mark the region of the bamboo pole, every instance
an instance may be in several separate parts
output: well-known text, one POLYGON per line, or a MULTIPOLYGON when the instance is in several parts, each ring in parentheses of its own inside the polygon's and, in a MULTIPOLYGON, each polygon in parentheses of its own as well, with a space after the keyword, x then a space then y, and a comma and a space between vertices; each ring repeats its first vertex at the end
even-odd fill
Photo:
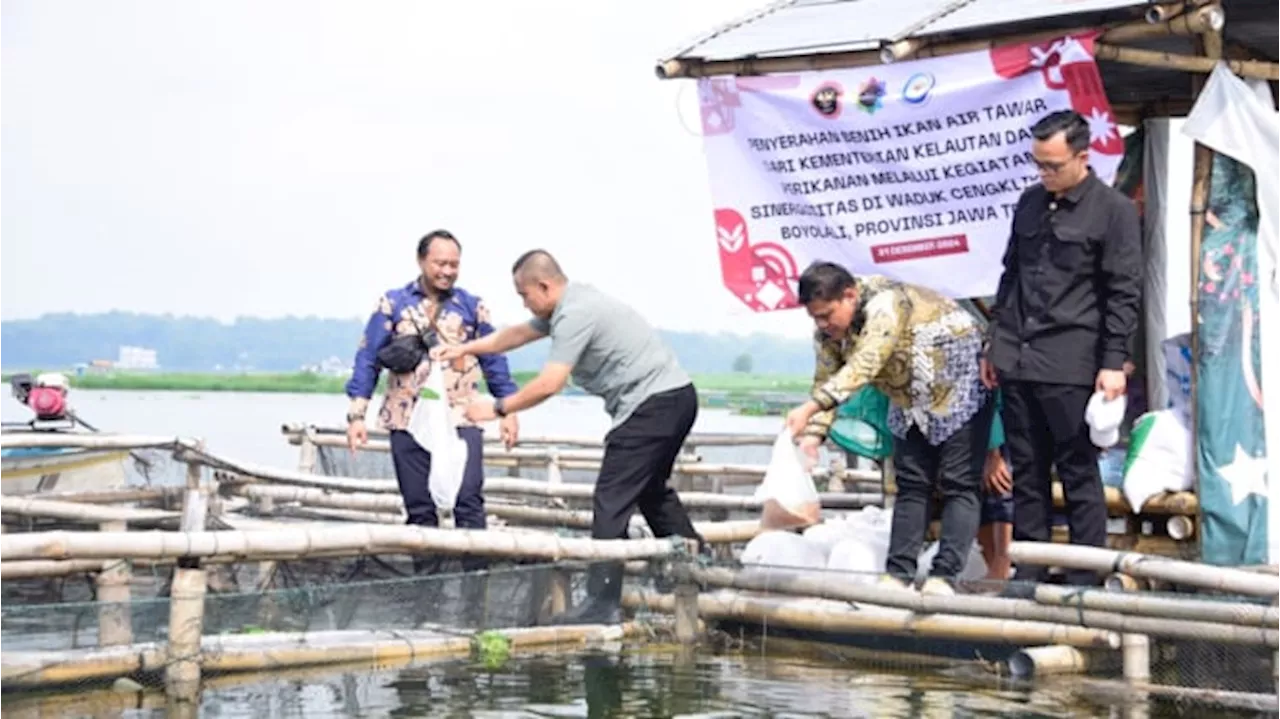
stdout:
MULTIPOLYGON (((1099 40, 1109 43, 1122 43, 1169 36, 1182 37, 1192 36, 1215 30, 1220 30, 1225 20, 1225 15, 1220 4, 1214 3, 1171 17, 1160 17, 1153 21, 1149 18, 1140 22, 1127 23, 1110 29, 1103 33, 1099 40)), ((1157 5, 1152 9, 1164 7, 1157 5)))
POLYGON ((182 495, 186 488, 177 486, 167 486, 163 487, 134 487, 123 489, 53 492, 46 492, 20 495, 24 498, 52 501, 70 502, 80 504, 119 504, 135 502, 167 501, 182 495))
MULTIPOLYGON (((24 560, 0 562, 0 573, 4 581, 32 578, 57 577, 89 572, 99 572, 113 560, 100 559, 96 560, 24 560)), ((346 559, 367 554, 359 549, 349 549, 342 550, 315 551, 302 554, 295 552, 269 553, 259 555, 263 560, 276 562, 321 559, 346 559)), ((132 566, 150 568, 171 567, 178 561, 176 557, 130 559, 132 566)), ((247 560, 242 556, 231 554, 222 554, 202 557, 202 565, 240 564, 247 560)), ((392 549, 370 553, 377 554, 396 554, 401 552, 392 549)))
POLYGON ((689 568, 692 578, 707 586, 811 597, 905 609, 920 615, 939 613, 984 618, 996 618, 1088 627, 1112 632, 1149 634, 1159 636, 1240 644, 1260 644, 1273 647, 1280 646, 1280 633, 1275 629, 1236 626, 1207 622, 1172 622, 1168 620, 1041 604, 1034 601, 963 595, 948 597, 931 596, 873 585, 861 584, 841 579, 838 573, 801 572, 761 567, 738 571, 716 568, 689 568))
MULTIPOLYGON (((321 487, 339 491, 362 492, 399 493, 398 485, 395 480, 316 475, 214 458, 209 461, 216 464, 225 482, 261 480, 285 484, 313 487, 321 487)), ((753 465, 701 465, 696 463, 677 467, 674 473, 684 473, 694 477, 722 475, 735 479, 742 479, 745 483, 756 484, 763 478, 765 467, 753 465)), ((878 483, 880 479, 871 480, 872 473, 860 470, 846 470, 845 480, 860 483, 878 483)), ((502 487, 513 478, 497 477, 486 479, 486 486, 502 487)), ((598 469, 598 463, 579 463, 580 466, 564 466, 563 469, 598 469)), ((814 480, 820 480, 827 476, 826 468, 820 468, 813 473, 814 480)), ((546 486, 574 486, 575 482, 553 485, 549 482, 540 482, 546 486)), ((726 484, 734 483, 726 479, 726 484)))
MULTIPOLYGON (((201 661, 209 672, 261 672, 288 667, 359 663, 379 665, 400 660, 468 654, 472 649, 472 638, 429 630, 355 630, 339 631, 210 636, 201 638, 201 661)), ((7 686, 31 688, 113 678, 141 672, 157 671, 171 660, 162 644, 150 643, 100 649, 39 652, 5 652, 0 659, 0 678, 7 686)), ((512 649, 517 651, 556 645, 581 645, 639 635, 643 629, 638 624, 628 623, 617 626, 593 625, 537 627, 499 630, 510 640, 512 649)))
POLYGON ((1240 77, 1275 81, 1280 80, 1280 65, 1273 62, 1257 60, 1234 60, 1181 54, 1148 50, 1097 43, 1095 47, 1095 59, 1105 60, 1141 66, 1203 74, 1210 74, 1220 61, 1225 63, 1232 72, 1240 77))
MULTIPOLYGON (((203 633, 204 605, 208 584, 206 572, 200 563, 200 557, 187 552, 178 557, 171 581, 169 611, 169 622, 166 647, 168 659, 165 666, 165 683, 166 695, 173 703, 198 705, 202 669, 201 640, 203 633)), ((208 509, 208 495, 202 484, 203 466, 193 462, 187 464, 186 479, 187 490, 184 499, 181 529, 187 535, 203 532, 206 526, 208 509)), ((195 452, 204 452, 204 441, 196 440, 195 452)))
POLYGON ((1280 578, 1224 567, 1213 566, 1086 546, 1014 541, 1009 548, 1010 558, 1016 563, 1090 570, 1101 573, 1117 571, 1137 577, 1157 579, 1230 593, 1275 598, 1280 595, 1280 578))
POLYGON ((1061 674, 1081 674, 1088 670, 1088 659, 1086 654, 1075 647, 1059 645, 1028 647, 1012 654, 1006 663, 1012 677, 1024 679, 1041 676, 1061 674))
MULTIPOLYGON (((1099 39, 1108 43, 1120 43, 1159 37, 1196 35, 1214 29, 1220 29, 1225 18, 1220 6, 1214 3, 1183 14, 1174 15, 1172 11, 1138 21, 1123 23, 1105 30, 1099 39)), ((993 43, 1006 43, 1046 41, 1088 30, 1088 27, 1077 30, 1050 30, 1022 34, 1009 38, 948 42, 931 41, 920 37, 907 38, 883 45, 880 50, 880 62, 887 64, 904 60, 947 55, 987 48, 993 43)))
MULTIPOLYGON (((705 61, 692 58, 673 58, 659 63, 655 70, 660 79, 709 77, 723 75, 744 76, 861 67, 879 64, 897 52, 916 58, 939 57, 1029 42, 1042 42, 1093 29, 1089 28, 1075 28, 1015 34, 994 38, 924 44, 908 42, 887 47, 843 52, 728 60, 705 61)), ((1210 58, 1124 47, 1104 42, 1094 42, 1094 52, 1097 59, 1157 68, 1207 74, 1212 72, 1217 60, 1210 58)), ((1269 61, 1249 60, 1228 60, 1230 70, 1243 77, 1274 80, 1280 75, 1280 65, 1269 61)), ((1131 39, 1144 33, 1134 29, 1120 31, 1118 37, 1131 39)), ((1162 34, 1153 30, 1147 36, 1163 34, 1180 34, 1176 29, 1162 34)))
POLYGON ((1103 582, 1103 587, 1109 592, 1139 592, 1142 588, 1139 581, 1130 575, 1118 572, 1113 572, 1106 577, 1103 582))
POLYGON ((1046 585, 1036 587, 1035 600, 1045 605, 1075 607, 1126 614, 1194 621, 1216 622, 1241 626, 1276 627, 1280 624, 1280 611, 1276 607, 1237 601, 1218 601, 1190 598, 1177 598, 1136 594, 1121 594, 1112 592, 1046 585))
POLYGON ((1183 687, 1158 684, 1122 682, 1089 677, 1071 680, 1075 689, 1095 697, 1137 699, 1145 705, 1151 698, 1171 699, 1181 705, 1194 702, 1219 709, 1228 708, 1273 714, 1280 699, 1276 694, 1251 693, 1192 687, 1183 687))
MULTIPOLYGON (((1193 158, 1191 203, 1189 208, 1190 232, 1190 272, 1189 313, 1191 318, 1189 391, 1190 415, 1189 427, 1193 443, 1193 457, 1199 457, 1199 435, 1200 421, 1198 409, 1199 391, 1198 363, 1201 356, 1200 341, 1200 289, 1202 269, 1202 244, 1211 190, 1212 169, 1214 152, 1207 146, 1195 142, 1193 158)), ((1220 32, 1200 36, 1196 47, 1210 59, 1221 57, 1222 41, 1220 32)), ((1199 460, 1191 464, 1194 489, 1199 493, 1201 486, 1199 460)), ((1192 83, 1194 96, 1198 99, 1203 88, 1204 78, 1194 77, 1192 83)), ((1197 545, 1203 555, 1203 535, 1197 535, 1197 545)), ((1202 514, 1197 513, 1198 519, 1203 520, 1202 514)))
MULTIPOLYGON (((279 502, 296 502, 313 505, 388 512, 399 512, 403 510, 403 500, 398 494, 382 493, 337 493, 318 488, 273 486, 268 484, 244 484, 226 488, 229 493, 255 500, 266 498, 279 502)), ((568 483, 555 486, 542 481, 503 478, 486 479, 485 493, 492 495, 527 495, 551 498, 588 500, 594 496, 594 485, 568 483)), ((760 510, 764 503, 751 496, 737 496, 690 492, 680 494, 681 503, 688 509, 760 510)), ((882 499, 879 495, 824 493, 820 497, 824 509, 853 509, 876 504, 882 499)), ((508 509, 502 505, 490 503, 486 509, 498 516, 508 509)), ((544 508, 521 506, 520 510, 541 510, 544 508)))
MULTIPOLYGON (((771 446, 777 435, 766 433, 705 433, 693 432, 689 436, 686 444, 695 445, 724 447, 733 446, 771 446)), ((543 445, 602 448, 604 444, 602 437, 593 437, 561 435, 522 435, 518 446, 525 447, 543 445)), ((290 444, 299 445, 302 438, 308 431, 320 442, 326 437, 345 437, 346 428, 334 426, 316 426, 286 423, 280 429, 290 444)), ((371 428, 369 432, 370 439, 385 439, 390 435, 385 431, 371 428)), ((485 444, 496 444, 500 442, 499 438, 486 436, 485 444)), ((346 447, 344 438, 340 445, 346 447)))
MULTIPOLYGON (((589 530, 592 526, 592 512, 509 505, 487 504, 485 514, 506 520, 518 521, 525 524, 589 530)), ((748 541, 762 532, 759 520, 722 521, 694 522, 694 526, 708 544, 729 544, 748 541)), ((399 525, 404 523, 404 513, 373 512, 301 505, 298 508, 304 516, 340 519, 347 521, 399 525)), ((642 517, 634 516, 629 525, 633 532, 649 533, 648 525, 642 517)))
MULTIPOLYGON (((132 615, 129 604, 131 575, 130 566, 127 562, 117 560, 112 562, 104 563, 95 579, 96 597, 98 604, 98 644, 102 647, 132 644, 132 615)), ((127 532, 127 523, 120 521, 102 523, 99 530, 109 532, 127 532)))
POLYGON ((203 630, 204 604, 207 587, 205 572, 199 568, 179 566, 175 569, 171 586, 169 622, 166 646, 165 680, 167 697, 181 701, 191 701, 198 697, 202 670, 201 641, 203 630))
POLYGON ((33 578, 64 576, 80 573, 99 572, 112 560, 30 560, 26 561, 0 561, 0 580, 5 581, 33 578))
POLYGON ((1172 515, 1166 521, 1166 532, 1169 537, 1177 541, 1186 541, 1194 538, 1196 525, 1193 518, 1183 515, 1172 515))
POLYGON ((300 442, 298 471, 304 473, 314 473, 317 465, 318 453, 316 438, 312 432, 308 431, 302 435, 300 442))
POLYGON ((699 610, 699 592, 697 586, 686 582, 682 582, 676 586, 673 596, 673 610, 675 617, 675 639, 683 645, 691 645, 696 642, 700 632, 699 610))
MULTIPOLYGON (((532 449, 518 448, 511 450, 485 449, 485 465, 493 467, 516 467, 541 464, 551 462, 561 470, 570 471, 597 471, 601 468, 603 453, 595 450, 559 450, 553 447, 545 449, 532 449)), ((696 477, 730 475, 756 483, 763 477, 766 467, 761 465, 723 464, 708 464, 702 462, 700 455, 693 453, 685 453, 678 458, 672 474, 696 477)), ((857 482, 877 483, 881 480, 877 473, 863 470, 850 469, 840 479, 857 482)), ((314 441, 319 446, 346 447, 345 438, 333 436, 317 436, 314 441)), ((371 440, 362 451, 389 452, 389 440, 371 440)), ((830 469, 819 468, 814 473, 815 479, 830 477, 830 469)))
MULTIPOLYGON (((1104 487, 1104 495, 1109 513, 1125 515, 1132 513, 1157 514, 1162 515, 1185 514, 1195 515, 1199 510, 1198 497, 1193 492, 1165 492, 1154 496, 1147 500, 1142 507, 1135 511, 1128 503, 1120 489, 1113 487, 1104 487)), ((1065 496, 1060 482, 1052 482, 1052 495, 1055 506, 1060 508, 1065 507, 1065 496)))
MULTIPOLYGON (((750 597, 738 592, 698 596, 698 613, 705 620, 737 620, 818 632, 910 636, 1021 645, 1060 644, 1083 647, 1115 648, 1119 639, 1111 632, 1067 625, 937 614, 923 616, 866 606, 857 609, 836 605, 817 605, 811 602, 750 597)), ((624 593, 624 605, 631 608, 672 613, 675 608, 675 596, 631 590, 624 593)))
POLYGON ((177 437, 141 435, 116 435, 92 433, 70 433, 25 432, 0 434, 0 448, 69 448, 111 450, 150 449, 160 449, 175 450, 185 448, 195 448, 197 443, 193 440, 177 437))
MULTIPOLYGON (((562 449, 554 446, 516 447, 508 450, 500 446, 484 445, 484 464, 504 466, 509 464, 524 465, 543 463, 558 457, 563 462, 575 463, 598 464, 603 456, 603 449, 562 449)), ((347 448, 347 443, 345 437, 322 435, 309 439, 314 447, 324 447, 347 448)), ((390 441, 386 439, 370 439, 368 443, 361 447, 361 451, 386 453, 390 452, 390 441)), ((701 457, 695 453, 685 452, 678 455, 677 463, 693 463, 701 461, 701 457)))
POLYGON ((32 517, 67 520, 89 524, 98 524, 110 522, 152 523, 177 519, 181 514, 172 511, 148 509, 91 505, 85 505, 65 501, 38 499, 32 497, 0 495, 0 513, 32 517))
POLYGON ((0 554, 7 560, 40 559, 84 559, 205 557, 230 554, 249 559, 287 555, 304 556, 319 552, 341 550, 371 553, 401 551, 411 553, 437 552, 459 554, 550 559, 621 560, 674 556, 685 550, 676 540, 595 540, 493 530, 441 529, 412 526, 384 526, 371 524, 266 530, 181 532, 76 532, 58 531, 3 535, 0 539, 0 554))
POLYGON ((1122 672, 1126 681, 1133 682, 1146 682, 1151 678, 1150 657, 1151 644, 1149 635, 1127 633, 1122 635, 1122 672))

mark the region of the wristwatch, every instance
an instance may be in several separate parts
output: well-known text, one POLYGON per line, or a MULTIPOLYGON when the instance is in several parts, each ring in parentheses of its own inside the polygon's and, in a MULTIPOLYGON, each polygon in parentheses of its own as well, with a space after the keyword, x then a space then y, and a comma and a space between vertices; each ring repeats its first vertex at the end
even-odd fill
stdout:
POLYGON ((507 415, 504 405, 504 398, 497 398, 494 403, 494 408, 495 414, 499 417, 505 418, 507 415))
POLYGON ((365 418, 362 414, 352 412, 348 412, 346 416, 346 420, 348 424, 350 424, 358 421, 363 422, 365 418))

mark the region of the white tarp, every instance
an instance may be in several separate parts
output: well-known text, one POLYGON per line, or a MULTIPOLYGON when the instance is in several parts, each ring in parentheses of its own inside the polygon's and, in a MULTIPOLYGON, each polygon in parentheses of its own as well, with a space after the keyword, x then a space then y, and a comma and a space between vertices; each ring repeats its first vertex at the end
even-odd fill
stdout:
POLYGON ((1194 142, 1181 134, 1183 118, 1154 118, 1144 121, 1144 227, 1145 239, 1144 298, 1148 407, 1153 410, 1165 408, 1169 401, 1165 341, 1191 332, 1190 295, 1190 219, 1188 214, 1191 198, 1194 142))

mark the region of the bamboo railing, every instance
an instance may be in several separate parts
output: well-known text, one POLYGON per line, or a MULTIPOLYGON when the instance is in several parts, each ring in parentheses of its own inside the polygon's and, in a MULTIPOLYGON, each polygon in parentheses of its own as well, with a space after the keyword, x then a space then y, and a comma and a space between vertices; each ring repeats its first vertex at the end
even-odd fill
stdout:
MULTIPOLYGON (((411 659, 465 655, 473 649, 470 635, 451 635, 429 630, 407 630, 399 631, 339 631, 216 636, 204 637, 198 649, 198 662, 206 671, 222 673, 259 672, 289 667, 360 662, 379 665, 411 659)), ((0 679, 6 686, 33 688, 123 677, 142 672, 154 672, 171 665, 174 660, 166 644, 150 643, 102 648, 59 651, 4 652, 0 657, 0 679)), ((501 633, 510 641, 511 649, 519 651, 615 640, 637 635, 643 628, 632 622, 620 626, 584 625, 502 629, 501 633)))

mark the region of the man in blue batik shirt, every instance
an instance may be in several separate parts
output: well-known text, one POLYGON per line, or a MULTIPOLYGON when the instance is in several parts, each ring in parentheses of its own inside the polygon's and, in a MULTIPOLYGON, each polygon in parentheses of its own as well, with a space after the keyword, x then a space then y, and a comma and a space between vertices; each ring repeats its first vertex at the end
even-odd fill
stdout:
MULTIPOLYGON (((366 412, 382 368, 377 359, 377 352, 395 337, 433 330, 442 345, 458 345, 494 332, 487 310, 479 298, 456 286, 461 250, 459 241, 446 230, 436 230, 421 238, 416 252, 422 275, 406 285, 391 290, 381 297, 366 326, 354 362, 354 371, 345 389, 350 401, 347 436, 352 452, 367 443, 366 412)), ((466 406, 480 397, 478 383, 482 375, 493 398, 502 398, 517 392, 504 356, 499 354, 459 358, 446 364, 443 377, 448 400, 459 435, 468 445, 468 462, 454 511, 455 527, 481 529, 486 527, 483 492, 483 430, 465 417, 466 406)), ((389 431, 393 464, 410 525, 438 526, 437 510, 428 488, 431 456, 407 431, 417 400, 433 366, 426 356, 412 372, 401 374, 389 372, 386 399, 379 411, 379 426, 389 431)), ((508 449, 518 440, 518 425, 514 415, 501 419, 501 436, 508 449)))

